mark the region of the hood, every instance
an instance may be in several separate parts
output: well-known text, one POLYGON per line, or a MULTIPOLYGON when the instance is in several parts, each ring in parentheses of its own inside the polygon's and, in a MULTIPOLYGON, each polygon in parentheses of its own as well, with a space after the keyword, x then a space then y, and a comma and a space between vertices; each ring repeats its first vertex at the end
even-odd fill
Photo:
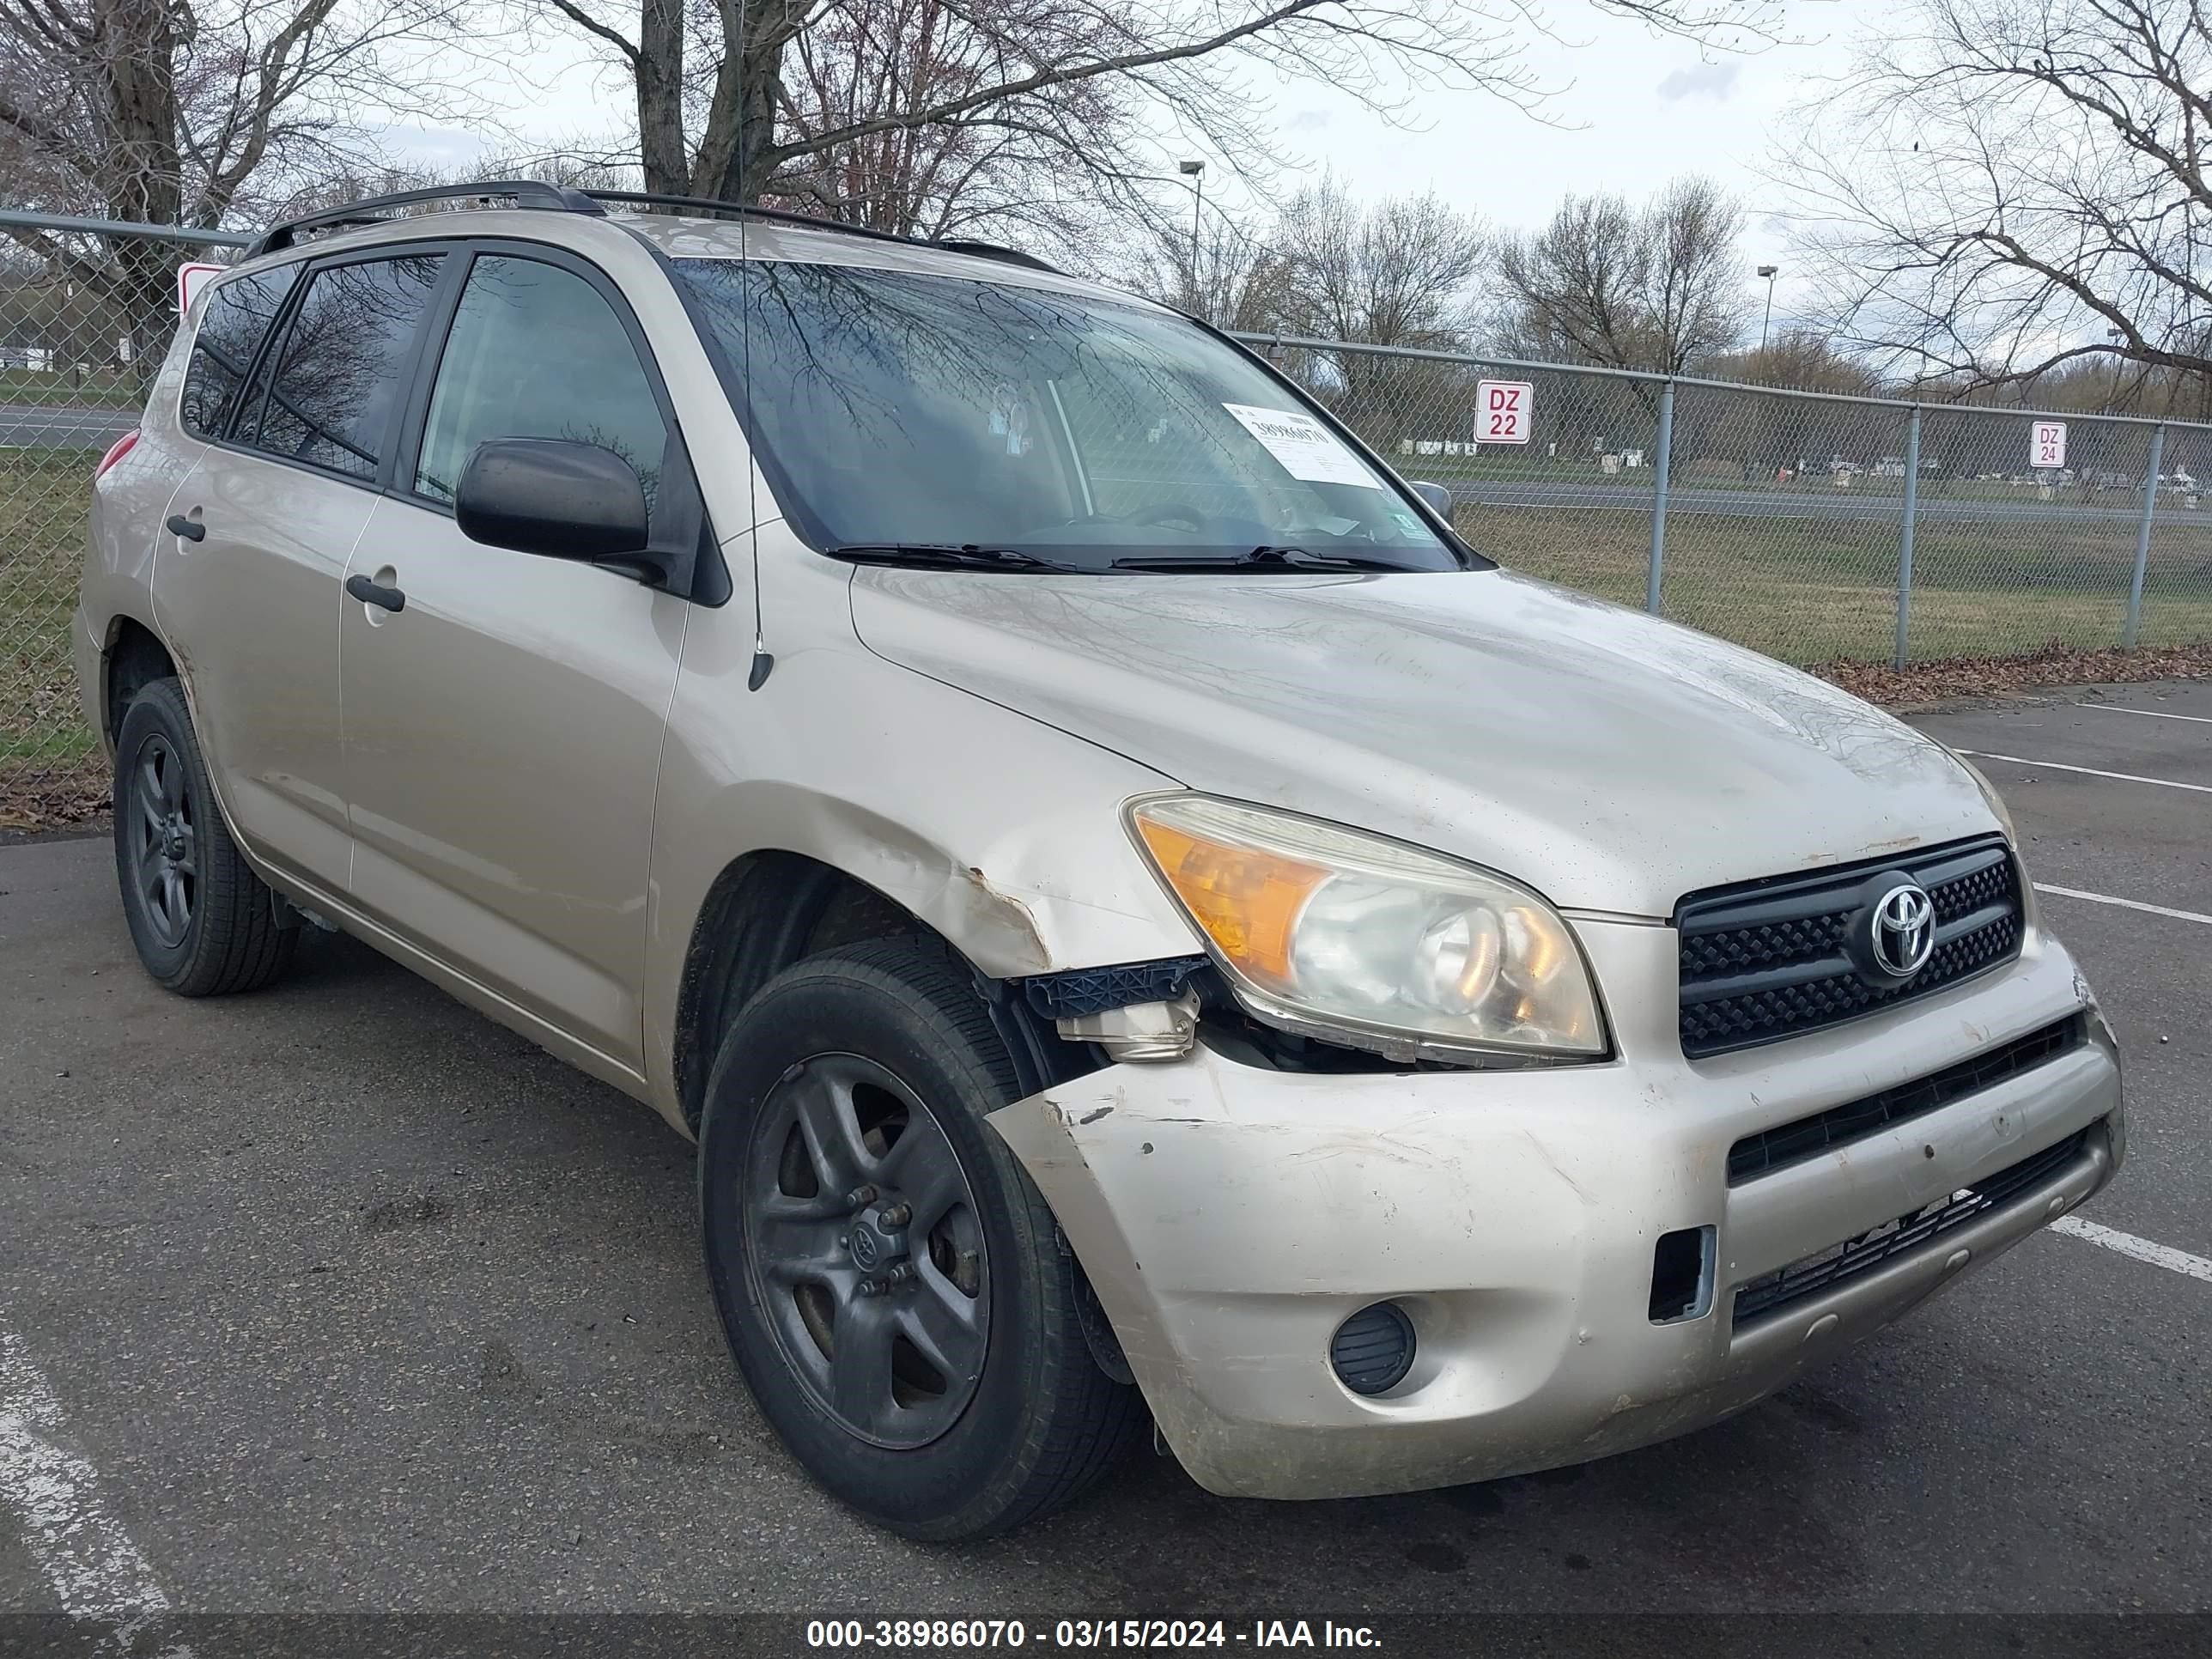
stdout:
POLYGON ((1987 831, 1996 823, 1972 775, 1940 745, 1826 683, 1713 637, 1511 573, 1051 575, 861 568, 852 581, 853 620, 864 644, 885 658, 1101 744, 1200 790, 1357 826, 1471 860, 1527 883, 1564 908, 1664 917, 1683 893, 1724 882, 1783 874, 1987 831))

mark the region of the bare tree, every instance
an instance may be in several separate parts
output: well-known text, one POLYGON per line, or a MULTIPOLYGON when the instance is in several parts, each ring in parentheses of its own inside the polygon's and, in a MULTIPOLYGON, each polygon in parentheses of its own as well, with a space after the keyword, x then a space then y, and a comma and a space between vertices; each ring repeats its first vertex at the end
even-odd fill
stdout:
MULTIPOLYGON (((0 0, 0 164, 20 204, 207 229, 251 203, 262 183, 362 154, 369 143, 348 118, 365 108, 447 112, 469 100, 435 76, 426 52, 432 43, 457 38, 462 0, 0 0)), ((164 333, 175 246, 133 239, 73 240, 20 230, 9 233, 131 320, 140 359, 153 356, 164 333)))
POLYGON ((974 27, 975 9, 958 0, 844 0, 793 39, 785 56, 783 122, 791 153, 761 193, 767 200, 902 234, 955 238, 984 226, 1019 227, 1061 246, 1084 240, 1104 200, 1150 215, 1149 197, 1131 187, 1146 168, 1139 155, 1146 138, 1126 87, 1094 76, 1039 88, 1012 107, 993 105, 941 121, 909 125, 903 118, 969 94, 1009 73, 1006 40, 1017 33, 1036 51, 1060 59, 1101 48, 1096 18, 1050 0, 992 0, 992 28, 974 27))
MULTIPOLYGON (((1531 0, 696 0, 697 32, 684 0, 541 0, 611 54, 634 82, 641 165, 648 189, 740 202, 795 194, 846 212, 885 211, 918 225, 927 218, 897 205, 940 191, 960 167, 1029 169, 1046 159, 1062 180, 1115 201, 1141 198, 1152 150, 1143 134, 1174 130, 1237 166, 1264 165, 1274 152, 1245 76, 1253 72, 1324 82, 1401 118, 1424 89, 1479 88, 1531 106, 1548 89, 1521 54, 1524 37, 1545 27, 1531 0)), ((1728 48, 1771 40, 1779 8, 1770 0, 1583 0, 1592 9, 1728 48)), ((1000 212, 1025 199, 1018 185, 1001 192, 1000 212)))
MULTIPOLYGON (((1161 222, 1150 224, 1118 270, 1109 266, 1108 276, 1218 328, 1250 332, 1289 331, 1294 279, 1286 258, 1230 213, 1215 212, 1196 231, 1188 223, 1161 222)), ((1116 244, 1127 250, 1133 240, 1123 236, 1116 244)))
POLYGON ((1807 112, 1789 161, 1804 209, 1806 250, 1824 270, 1826 306, 1839 337, 1878 350, 1899 373, 1957 390, 2028 380, 2099 356, 2192 381, 2212 411, 2212 190, 2205 171, 2212 131, 2212 17, 2193 0, 1921 0, 1861 50, 1851 74, 1807 112))
POLYGON ((1488 231, 1480 220, 1450 208, 1432 192, 1390 198, 1364 206, 1337 180, 1327 179, 1289 200, 1281 212, 1274 240, 1291 276, 1288 325, 1300 332, 1364 343, 1454 350, 1464 345, 1474 319, 1470 288, 1486 261, 1488 231))
MULTIPOLYGON (((1268 327, 1291 334, 1414 350, 1456 351, 1466 349, 1475 319, 1473 287, 1487 263, 1490 233, 1480 220, 1452 209, 1431 192, 1362 204, 1334 179, 1324 179, 1285 204, 1273 240, 1283 271, 1279 319, 1268 327)), ((1473 374, 1464 365, 1425 359, 1355 352, 1293 352, 1285 365, 1371 437, 1384 441, 1455 434, 1472 425, 1473 374)))
POLYGON ((1620 367, 1680 374, 1734 346, 1748 315, 1747 298, 1735 267, 1741 213, 1733 199, 1710 180, 1692 177, 1676 182, 1641 209, 1613 194, 1566 198, 1543 231, 1502 238, 1498 249, 1498 272, 1504 300, 1498 324, 1502 342, 1522 356, 1577 359, 1620 367))

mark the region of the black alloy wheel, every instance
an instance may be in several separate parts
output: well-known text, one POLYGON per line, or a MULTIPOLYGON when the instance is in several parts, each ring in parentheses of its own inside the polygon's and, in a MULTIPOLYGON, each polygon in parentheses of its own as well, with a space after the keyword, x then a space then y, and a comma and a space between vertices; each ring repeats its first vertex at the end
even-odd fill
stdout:
POLYGON ((1083 1273, 1042 1196, 988 1116, 1028 1092, 970 968, 939 940, 900 937, 844 946, 792 965, 759 990, 730 1018, 704 1091, 699 1169, 702 1241, 711 1288, 737 1364, 769 1424, 818 1483, 872 1520, 912 1538, 965 1540, 1006 1530, 1070 1500, 1098 1480, 1141 1434, 1146 1416, 1138 1390, 1102 1370, 1085 1332, 1083 1273))
POLYGON ((881 1065, 857 1054, 831 1052, 798 1061, 773 1088, 757 1123, 745 1181, 746 1261, 787 1360, 828 1413, 855 1437, 886 1449, 925 1446, 951 1428, 975 1395, 989 1339, 988 1254, 970 1187, 942 1127, 914 1091, 881 1065))

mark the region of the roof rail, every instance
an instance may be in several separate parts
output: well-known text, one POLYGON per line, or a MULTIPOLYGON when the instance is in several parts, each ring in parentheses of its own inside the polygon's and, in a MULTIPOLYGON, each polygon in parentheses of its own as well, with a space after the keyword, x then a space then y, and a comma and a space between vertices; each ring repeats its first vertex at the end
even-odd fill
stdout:
POLYGON ((302 232, 378 222, 387 210, 422 203, 509 198, 516 206, 599 215, 605 210, 586 193, 535 180, 507 179, 434 186, 367 198, 343 206, 281 222, 246 248, 246 258, 295 246, 302 232))
POLYGON ((1061 274, 1057 269, 1036 256, 1025 251, 990 242, 963 239, 947 239, 930 242, 928 246, 1000 261, 1055 274, 1061 274))
POLYGON ((799 212, 708 198, 653 192, 592 189, 581 192, 597 202, 670 206, 750 217, 820 229, 869 239, 969 254, 1056 274, 1058 270, 1031 253, 983 241, 950 239, 937 240, 908 236, 799 212))
POLYGON ((684 195, 604 189, 576 190, 525 179, 434 186, 372 197, 330 210, 284 221, 269 229, 246 249, 246 258, 293 246, 304 232, 379 222, 389 210, 422 203, 507 198, 518 207, 603 215, 603 204, 672 207, 788 223, 869 239, 969 254, 1055 274, 1056 269, 1031 253, 987 242, 961 239, 928 240, 788 210, 684 195))

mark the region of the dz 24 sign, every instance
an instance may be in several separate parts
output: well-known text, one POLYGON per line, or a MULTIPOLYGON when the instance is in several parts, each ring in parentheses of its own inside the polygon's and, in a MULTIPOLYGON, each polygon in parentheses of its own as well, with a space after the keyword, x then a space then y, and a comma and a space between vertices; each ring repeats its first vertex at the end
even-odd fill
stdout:
POLYGON ((1484 380, 1477 383, 1478 413, 1474 436, 1477 443, 1526 444, 1530 441, 1530 422, 1533 401, 1533 383, 1484 380))
POLYGON ((2031 439, 2031 469, 2058 469, 2065 466, 2066 439, 2066 425, 2060 422, 2037 421, 2033 423, 2031 439))

